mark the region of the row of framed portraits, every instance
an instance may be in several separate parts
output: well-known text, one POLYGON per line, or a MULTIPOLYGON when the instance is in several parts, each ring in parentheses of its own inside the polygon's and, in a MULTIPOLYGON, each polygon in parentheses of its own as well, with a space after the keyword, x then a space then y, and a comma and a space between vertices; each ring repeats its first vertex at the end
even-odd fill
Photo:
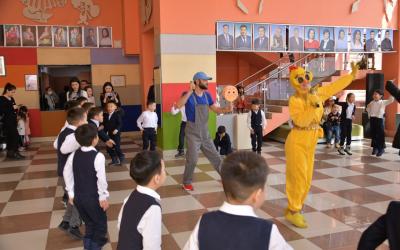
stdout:
POLYGON ((272 51, 283 52, 287 51, 298 52, 317 52, 321 53, 338 52, 388 52, 393 51, 393 29, 383 29, 348 27, 330 27, 310 26, 288 25, 261 23, 245 23, 223 22, 217 22, 216 26, 217 40, 217 50, 262 51, 272 51))
POLYGON ((101 27, 87 26, 83 27, 79 26, 42 26, 26 25, 6 24, 4 25, 0 25, 0 46, 15 47, 72 47, 76 48, 83 47, 88 47, 92 48, 101 47, 109 48, 113 46, 112 41, 112 27, 101 27))

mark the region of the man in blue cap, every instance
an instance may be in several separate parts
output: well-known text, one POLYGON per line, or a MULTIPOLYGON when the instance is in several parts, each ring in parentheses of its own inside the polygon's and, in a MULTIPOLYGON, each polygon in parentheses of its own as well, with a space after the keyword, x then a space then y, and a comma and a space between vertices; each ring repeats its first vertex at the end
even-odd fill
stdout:
POLYGON ((213 79, 202 72, 197 72, 193 77, 193 82, 191 82, 189 91, 184 95, 180 99, 177 103, 177 109, 185 105, 186 117, 187 115, 186 134, 187 147, 185 169, 183 179, 183 188, 187 191, 193 191, 192 180, 193 175, 198 159, 198 151, 201 150, 219 174, 220 170, 220 167, 222 160, 211 139, 208 128, 209 109, 218 114, 232 112, 233 108, 232 103, 228 106, 224 108, 218 107, 214 102, 208 90, 208 81, 213 79))

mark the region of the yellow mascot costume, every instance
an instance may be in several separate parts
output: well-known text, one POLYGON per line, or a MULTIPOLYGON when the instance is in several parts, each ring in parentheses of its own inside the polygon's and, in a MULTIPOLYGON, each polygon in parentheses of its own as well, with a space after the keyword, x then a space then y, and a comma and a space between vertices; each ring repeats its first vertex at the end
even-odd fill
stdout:
POLYGON ((358 68, 355 64, 351 64, 352 69, 351 74, 344 76, 326 86, 312 89, 310 83, 313 77, 311 73, 302 68, 298 67, 291 68, 290 75, 290 81, 296 92, 289 100, 289 108, 290 118, 293 123, 293 127, 288 136, 285 143, 286 165, 286 192, 288 200, 288 207, 285 213, 285 218, 296 227, 307 228, 307 223, 301 212, 305 200, 311 185, 313 172, 315 148, 317 144, 318 138, 323 137, 323 129, 319 126, 323 113, 323 102, 348 86, 353 80, 357 74, 358 68))

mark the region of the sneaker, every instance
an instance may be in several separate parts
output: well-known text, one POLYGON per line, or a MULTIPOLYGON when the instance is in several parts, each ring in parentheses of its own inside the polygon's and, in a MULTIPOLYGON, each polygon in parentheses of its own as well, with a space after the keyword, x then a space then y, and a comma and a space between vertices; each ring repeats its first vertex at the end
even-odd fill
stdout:
POLYGON ((182 187, 185 191, 193 191, 194 189, 192 184, 183 184, 182 187))
POLYGON ((344 153, 345 151, 348 155, 352 155, 352 154, 350 146, 348 146, 344 149, 344 153))
POLYGON ((342 147, 341 146, 338 150, 339 154, 341 155, 345 155, 344 148, 342 147))
POLYGON ((378 153, 375 155, 378 157, 382 156, 385 151, 383 150, 385 149, 378 150, 378 153))
POLYGON ((114 166, 119 166, 120 164, 120 162, 118 161, 113 161, 108 164, 109 167, 114 166))
POLYGON ((79 229, 79 227, 75 226, 77 227, 70 227, 68 231, 68 232, 72 238, 79 240, 82 240, 83 238, 83 237, 79 229))
POLYGON ((69 222, 65 221, 63 221, 59 224, 58 228, 63 231, 67 232, 69 228, 69 222))
POLYGON ((178 152, 175 156, 175 158, 177 158, 185 156, 185 154, 182 150, 181 152, 178 152))
POLYGON ((378 149, 377 148, 373 148, 373 150, 371 154, 372 155, 376 155, 378 153, 378 149))
POLYGON ((26 149, 25 147, 19 147, 18 150, 19 152, 23 152, 27 150, 26 149))

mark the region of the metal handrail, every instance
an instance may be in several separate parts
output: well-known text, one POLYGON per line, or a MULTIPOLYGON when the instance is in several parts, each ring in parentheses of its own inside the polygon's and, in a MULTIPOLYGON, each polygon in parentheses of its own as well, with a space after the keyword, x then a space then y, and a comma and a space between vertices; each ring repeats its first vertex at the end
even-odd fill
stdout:
POLYGON ((242 80, 233 86, 235 86, 242 85, 244 82, 250 79, 258 74, 274 65, 275 65, 281 61, 281 60, 286 59, 287 59, 286 55, 285 57, 282 57, 275 61, 269 64, 265 67, 256 72, 242 80))
POLYGON ((245 93, 254 88, 266 82, 272 78, 276 75, 280 73, 290 67, 305 59, 307 59, 311 54, 307 54, 304 56, 292 63, 290 63, 284 66, 277 71, 273 73, 273 74, 269 76, 265 79, 252 86, 245 90, 245 93))

